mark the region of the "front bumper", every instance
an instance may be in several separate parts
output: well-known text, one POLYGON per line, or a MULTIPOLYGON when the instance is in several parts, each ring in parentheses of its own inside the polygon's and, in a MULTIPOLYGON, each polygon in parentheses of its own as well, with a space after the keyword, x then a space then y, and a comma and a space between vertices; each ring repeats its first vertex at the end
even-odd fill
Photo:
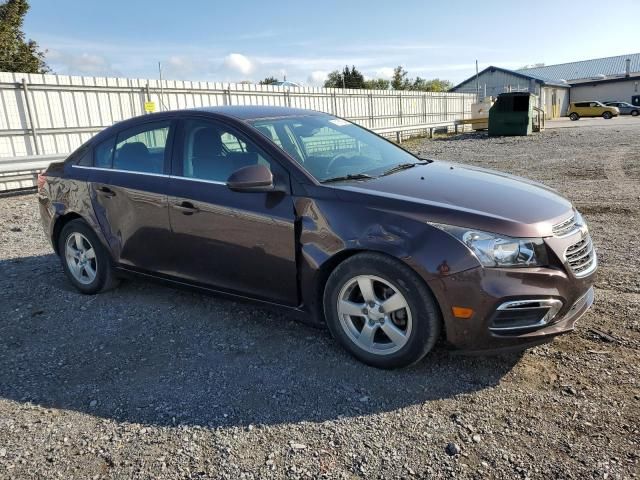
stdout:
POLYGON ((573 330, 577 321, 593 303, 594 297, 593 283, 595 275, 593 273, 583 278, 577 278, 560 269, 550 268, 503 269, 479 267, 456 274, 432 280, 429 284, 441 307, 445 328, 447 341, 456 348, 468 351, 494 351, 524 348, 549 341, 556 336, 573 330), (533 327, 501 331, 496 329, 494 321, 498 308, 509 301, 545 299, 559 300, 563 304, 552 318, 533 327), (468 319, 456 318, 452 312, 452 306, 462 306, 474 309, 474 314, 468 319))

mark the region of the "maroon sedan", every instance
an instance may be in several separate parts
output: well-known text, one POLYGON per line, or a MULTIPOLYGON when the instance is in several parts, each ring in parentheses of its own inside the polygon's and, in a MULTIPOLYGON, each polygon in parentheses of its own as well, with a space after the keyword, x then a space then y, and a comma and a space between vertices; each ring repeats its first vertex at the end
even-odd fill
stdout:
POLYGON ((505 174, 447 162, 421 159, 371 132, 342 119, 313 111, 267 107, 223 107, 160 113, 127 120, 100 132, 61 163, 52 164, 39 179, 40 208, 44 227, 70 281, 83 293, 94 294, 115 286, 119 276, 137 274, 172 283, 283 306, 316 323, 325 324, 347 350, 366 363, 385 368, 404 366, 422 359, 442 335, 455 348, 478 351, 531 346, 573 329, 577 319, 592 305, 596 255, 585 222, 570 202, 545 186, 505 174))

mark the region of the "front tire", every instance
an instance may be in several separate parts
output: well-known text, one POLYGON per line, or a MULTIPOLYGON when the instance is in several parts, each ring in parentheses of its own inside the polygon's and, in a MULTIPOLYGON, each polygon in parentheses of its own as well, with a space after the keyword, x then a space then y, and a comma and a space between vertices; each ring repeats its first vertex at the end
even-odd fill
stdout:
POLYGON ((604 112, 602 115, 602 117, 606 120, 608 120, 612 118, 612 114, 609 112, 604 112))
POLYGON ((349 352, 364 363, 380 368, 394 368, 407 366, 419 361, 432 349, 439 337, 442 321, 440 312, 432 293, 416 273, 398 260, 378 253, 360 253, 349 258, 339 265, 329 276, 324 293, 324 307, 327 324, 334 338, 349 352))
POLYGON ((639 115, 639 111, 637 110, 633 110, 632 112, 631 110, 631 115, 633 116, 637 116, 639 115))
POLYGON ((580 118, 578 114, 574 112, 569 115, 570 120, 575 121, 579 120, 579 118, 580 118))
POLYGON ((115 287, 118 282, 114 273, 110 256, 108 252, 91 228, 83 220, 77 219, 71 221, 64 226, 58 239, 58 250, 64 271, 70 281, 82 294, 95 294, 115 287))

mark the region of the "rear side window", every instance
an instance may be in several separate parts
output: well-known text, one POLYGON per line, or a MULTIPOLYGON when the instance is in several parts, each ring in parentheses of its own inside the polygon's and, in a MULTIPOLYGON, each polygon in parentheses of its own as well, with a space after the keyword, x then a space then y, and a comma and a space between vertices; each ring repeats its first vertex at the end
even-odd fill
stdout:
POLYGON ((589 102, 579 102, 581 103, 577 103, 576 102, 575 107, 583 108, 581 107, 588 107, 590 106, 589 102))
POLYGON ((94 152, 94 166, 101 168, 112 168, 112 160, 115 143, 115 137, 111 137, 96 146, 94 152))
POLYGON ((113 169, 145 173, 164 173, 165 155, 170 126, 169 122, 158 122, 135 127, 123 131, 118 134, 113 157, 113 169))

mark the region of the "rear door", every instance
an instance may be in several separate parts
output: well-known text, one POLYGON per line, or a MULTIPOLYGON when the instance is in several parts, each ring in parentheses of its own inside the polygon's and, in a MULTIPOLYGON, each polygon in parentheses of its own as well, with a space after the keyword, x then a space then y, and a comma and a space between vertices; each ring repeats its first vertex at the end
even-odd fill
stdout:
POLYGON ((173 260, 176 275, 192 282, 289 305, 298 305, 294 208, 289 188, 289 173, 243 134, 223 122, 196 117, 183 119, 173 164, 169 200, 169 211, 171 226, 174 236, 173 260), (233 192, 225 184, 232 172, 242 167, 259 163, 269 167, 276 183, 283 187, 286 192, 233 192))
POLYGON ((94 149, 94 168, 90 179, 95 212, 116 261, 125 266, 138 270, 163 273, 167 255, 171 252, 167 194, 172 142, 175 128, 174 121, 157 121, 142 124, 120 131, 117 135, 102 142, 94 149))

